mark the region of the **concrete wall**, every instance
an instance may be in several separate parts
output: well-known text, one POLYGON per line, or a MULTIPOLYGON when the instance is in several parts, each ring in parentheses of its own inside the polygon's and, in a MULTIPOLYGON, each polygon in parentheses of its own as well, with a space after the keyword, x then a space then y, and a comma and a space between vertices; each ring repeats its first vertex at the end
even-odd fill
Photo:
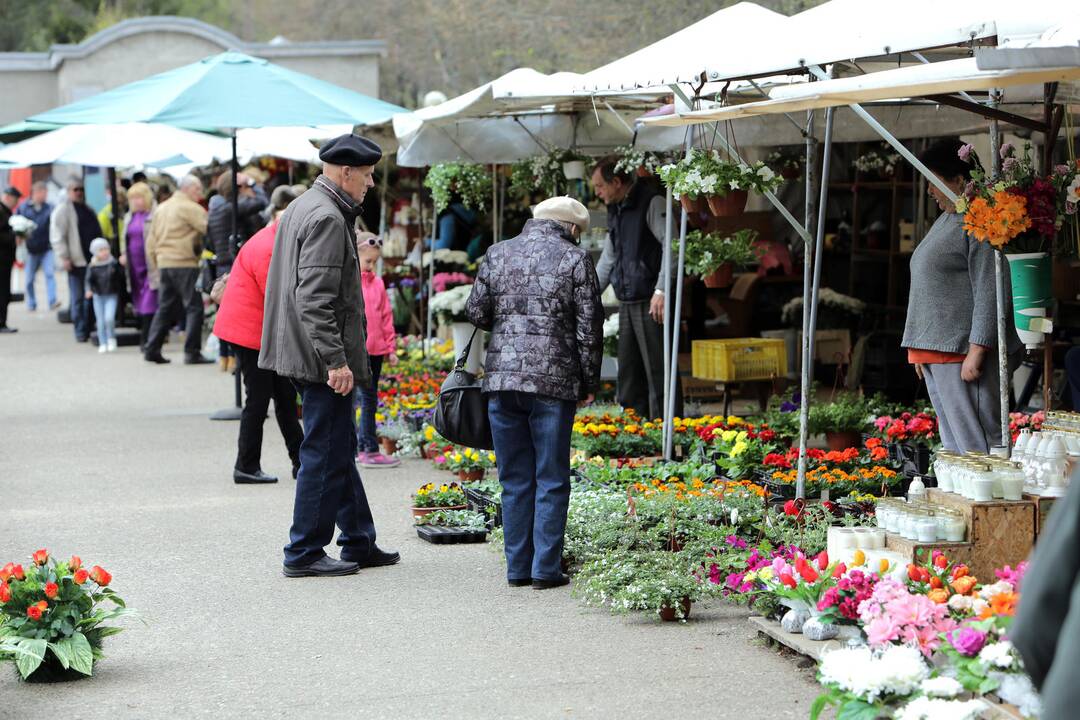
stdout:
POLYGON ((29 115, 51 109, 59 104, 55 77, 51 72, 29 71, 0 72, 0 82, 3 88, 0 104, 0 125, 5 125, 23 120, 29 115))
POLYGON ((363 56, 313 57, 292 57, 270 58, 274 63, 298 72, 310 75, 372 97, 379 97, 379 74, 378 57, 371 55, 363 56))

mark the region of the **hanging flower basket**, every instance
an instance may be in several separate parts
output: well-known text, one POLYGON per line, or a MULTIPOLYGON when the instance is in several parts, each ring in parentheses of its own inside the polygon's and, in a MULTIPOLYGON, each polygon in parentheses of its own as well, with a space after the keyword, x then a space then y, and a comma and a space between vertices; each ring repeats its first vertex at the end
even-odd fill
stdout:
POLYGON ((722 288, 730 286, 733 282, 734 268, 733 264, 729 263, 725 263, 711 273, 702 277, 702 279, 706 287, 711 289, 722 288))
POLYGON ((684 195, 680 197, 680 202, 685 212, 689 214, 701 214, 709 211, 707 202, 703 196, 699 196, 691 198, 684 195))
POLYGON ((740 215, 744 212, 748 199, 748 191, 740 189, 738 190, 732 190, 723 195, 710 195, 707 199, 709 209, 712 214, 718 217, 724 217, 740 215))

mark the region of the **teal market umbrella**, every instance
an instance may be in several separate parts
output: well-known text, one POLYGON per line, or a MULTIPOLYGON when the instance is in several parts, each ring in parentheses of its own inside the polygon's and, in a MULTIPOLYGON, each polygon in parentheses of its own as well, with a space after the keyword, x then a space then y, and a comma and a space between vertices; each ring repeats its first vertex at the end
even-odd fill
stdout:
MULTIPOLYGON (((400 107, 238 52, 225 52, 188 65, 145 78, 30 117, 27 122, 59 124, 157 123, 193 130, 212 131, 229 130, 232 136, 232 163, 234 182, 238 171, 236 152, 236 129, 268 127, 375 124, 389 120, 392 115, 406 111, 400 107)), ((238 192, 233 186, 233 236, 236 232, 238 192)))

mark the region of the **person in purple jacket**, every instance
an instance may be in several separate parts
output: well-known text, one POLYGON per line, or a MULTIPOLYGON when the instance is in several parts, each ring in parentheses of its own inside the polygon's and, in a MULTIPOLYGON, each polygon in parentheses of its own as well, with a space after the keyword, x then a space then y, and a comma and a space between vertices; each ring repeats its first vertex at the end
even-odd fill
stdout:
POLYGON ((153 202, 153 192, 145 182, 136 182, 128 190, 129 211, 124 220, 124 251, 120 258, 121 264, 127 266, 133 309, 139 320, 140 336, 140 349, 144 349, 148 336, 151 323, 158 306, 157 292, 154 288, 148 269, 145 251, 145 240, 148 234, 153 202))

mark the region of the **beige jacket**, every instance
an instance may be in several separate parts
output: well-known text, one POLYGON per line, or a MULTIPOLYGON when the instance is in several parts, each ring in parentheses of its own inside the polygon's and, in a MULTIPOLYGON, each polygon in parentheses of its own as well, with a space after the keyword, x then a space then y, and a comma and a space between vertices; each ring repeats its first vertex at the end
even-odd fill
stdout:
POLYGON ((54 209, 50 216, 50 242, 59 265, 65 260, 70 259, 74 267, 86 267, 87 259, 84 255, 80 239, 77 214, 73 204, 70 200, 64 200, 54 209))
POLYGON ((155 209, 146 244, 146 257, 150 270, 165 268, 196 268, 198 264, 207 227, 207 211, 200 205, 178 190, 170 198, 155 209))

